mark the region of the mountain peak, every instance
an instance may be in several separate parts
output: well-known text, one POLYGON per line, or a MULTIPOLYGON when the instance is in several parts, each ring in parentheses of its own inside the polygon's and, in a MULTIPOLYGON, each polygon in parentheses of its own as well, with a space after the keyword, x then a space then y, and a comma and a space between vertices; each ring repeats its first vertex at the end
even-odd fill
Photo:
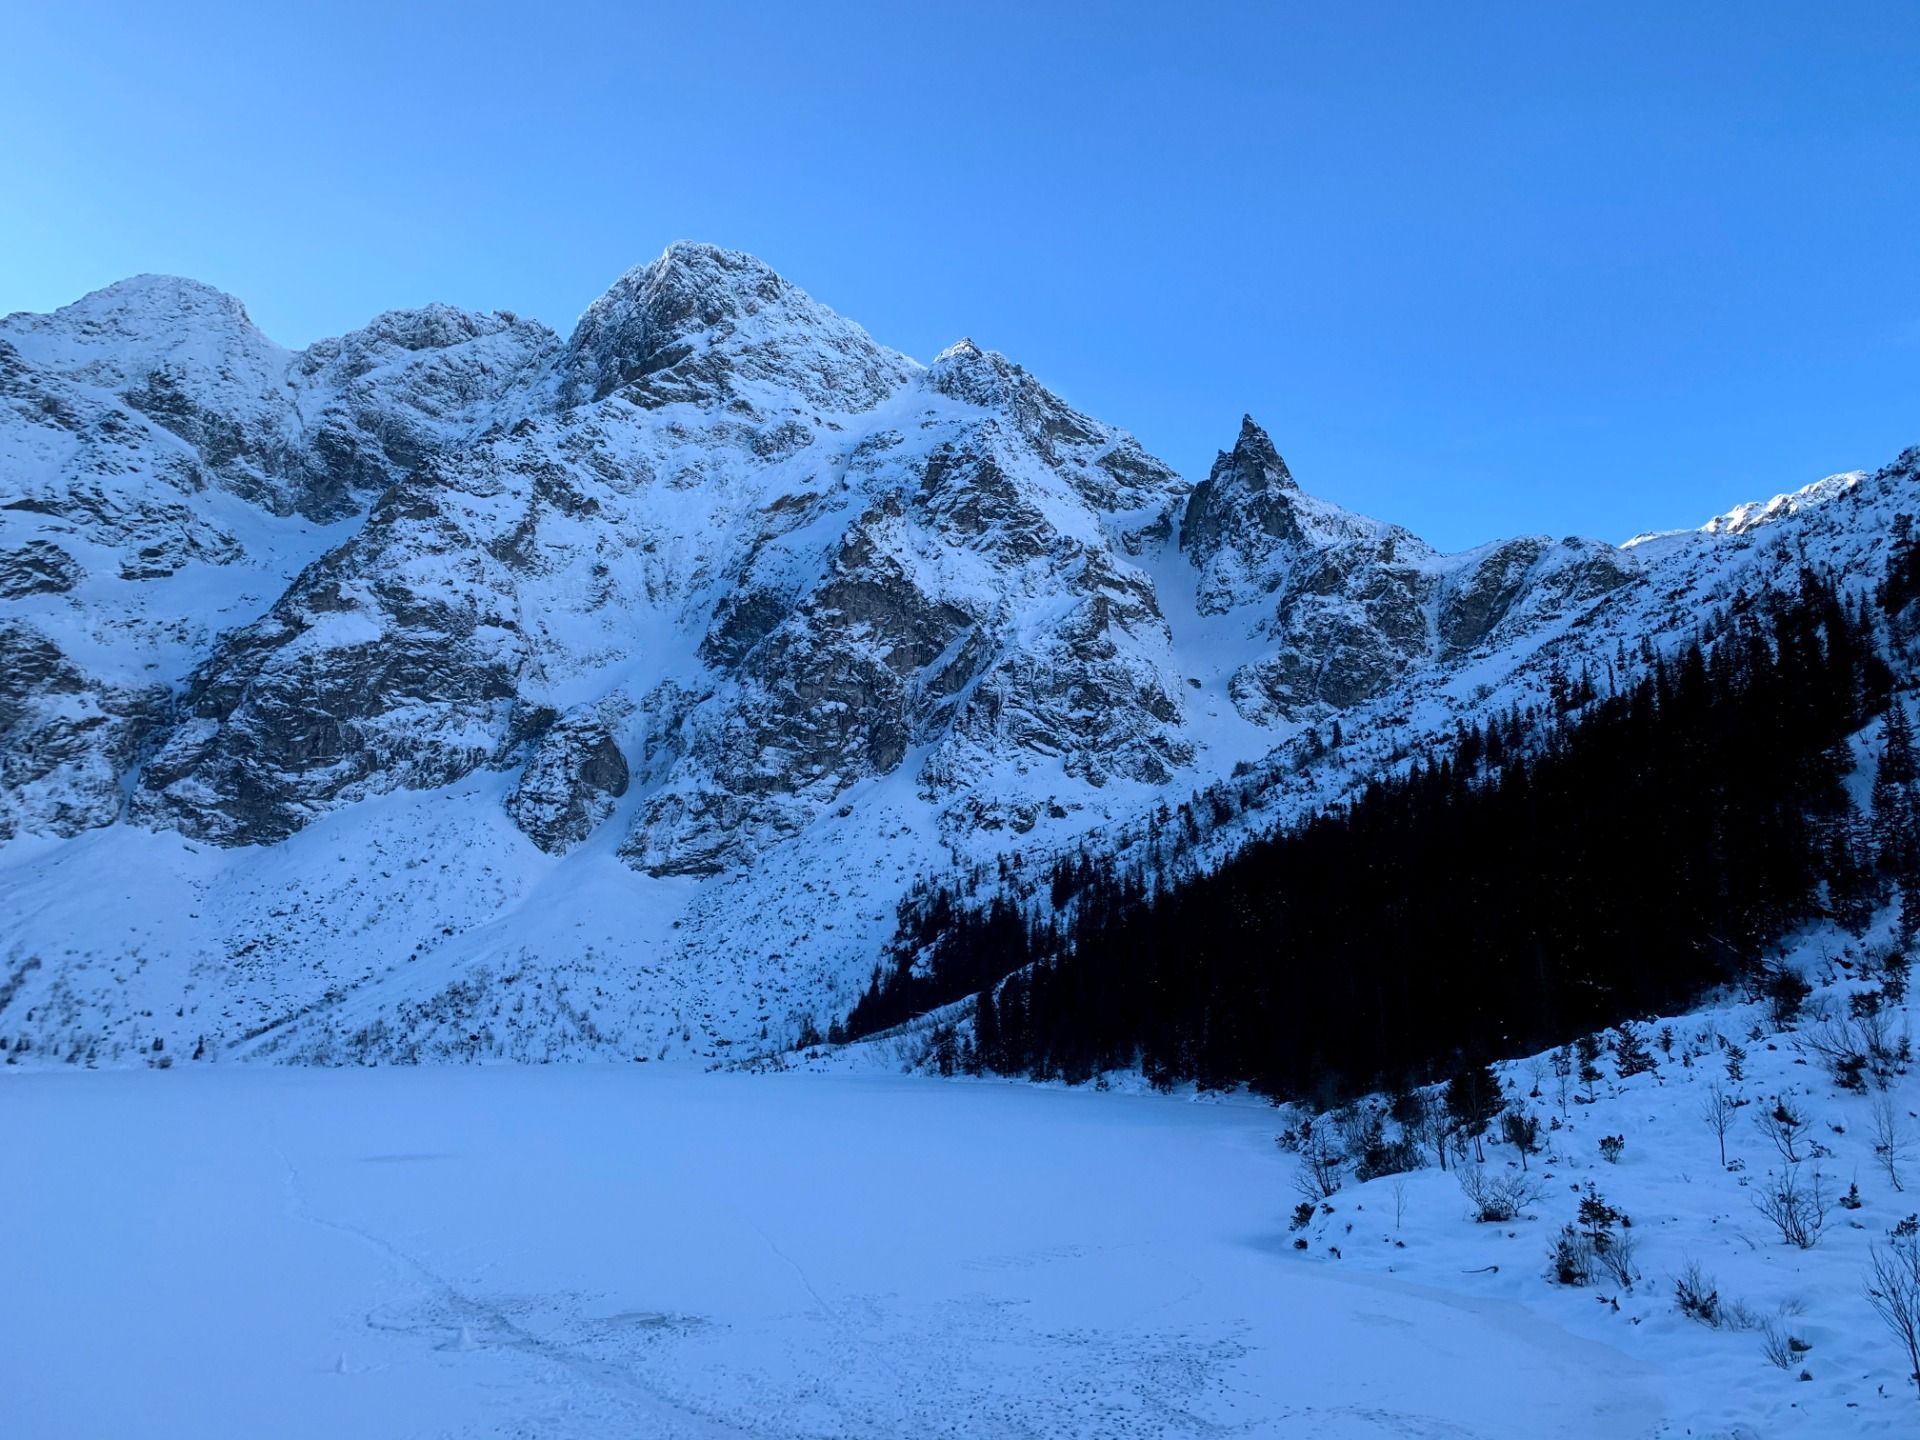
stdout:
POLYGON ((988 408, 1006 407, 1022 387, 1033 383, 1023 369, 996 351, 982 349, 971 338, 962 338, 939 353, 927 373, 927 385, 936 391, 962 401, 988 408))
POLYGON ((73 316, 115 313, 150 314, 173 316, 201 314, 229 317, 243 323, 252 324, 244 306, 237 298, 208 284, 186 277, 155 273, 140 273, 106 285, 53 313, 73 316))
POLYGON ((1275 488, 1297 490, 1297 485, 1266 431, 1249 414, 1244 416, 1232 452, 1221 452, 1214 466, 1212 478, 1230 478, 1255 489, 1275 488), (1228 468, 1223 476, 1223 466, 1228 468))
POLYGON ((791 287, 769 267, 748 255, 682 240, 671 245, 655 259, 627 270, 583 312, 573 334, 572 349, 593 346, 613 334, 658 347, 778 302, 791 287))
POLYGON ((869 409, 906 378, 910 362, 874 343, 864 330, 815 300, 753 255, 698 242, 676 241, 654 260, 626 272, 582 314, 568 346, 564 392, 570 404, 598 400, 620 390, 641 405, 740 398, 741 387, 761 382, 800 390, 811 403, 842 412, 869 409))
POLYGON ((39 361, 62 369, 156 352, 177 352, 207 345, 275 353, 280 349, 256 328, 242 303, 235 297, 202 282, 170 275, 140 274, 112 283, 48 314, 18 313, 0 320, 0 328, 39 361))

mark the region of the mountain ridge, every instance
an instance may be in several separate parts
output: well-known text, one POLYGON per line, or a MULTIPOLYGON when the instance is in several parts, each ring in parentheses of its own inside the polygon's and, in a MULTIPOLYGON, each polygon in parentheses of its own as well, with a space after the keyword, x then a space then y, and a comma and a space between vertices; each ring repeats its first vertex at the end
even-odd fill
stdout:
POLYGON ((1686 607, 1655 592, 1706 593, 1737 572, 1786 573, 1755 553, 1780 527, 1835 533, 1851 555, 1903 500, 1911 465, 1631 546, 1527 536, 1444 556, 1407 531, 1308 496, 1252 418, 1198 485, 1056 395, 1013 361, 961 340, 924 367, 884 347, 749 256, 683 242, 617 280, 566 337, 515 315, 419 306, 291 353, 258 334, 239 302, 191 282, 130 280, 53 314, 0 320, 0 668, 9 678, 0 712, 0 873, 27 904, 0 951, 31 970, 0 1013, 36 1054, 135 1055, 144 1026, 222 1052, 310 1058, 562 1054, 781 1043, 844 1008, 884 944, 894 903, 918 875, 1125 828, 1167 803, 1277 762, 1336 716, 1361 736, 1547 686, 1549 649, 1593 655, 1581 628, 1680 634, 1686 607), (81 903, 107 882, 105 853, 210 896, 197 912, 115 929, 81 903), (499 1004, 505 974, 537 971, 562 990, 491 1033, 455 1015, 499 1004), (299 920, 263 927, 275 886, 308 892, 299 920), (137 1005, 107 977, 144 945, 137 1005), (581 907, 567 922, 527 908, 558 886, 581 907), (404 884, 432 856, 467 888, 404 884))

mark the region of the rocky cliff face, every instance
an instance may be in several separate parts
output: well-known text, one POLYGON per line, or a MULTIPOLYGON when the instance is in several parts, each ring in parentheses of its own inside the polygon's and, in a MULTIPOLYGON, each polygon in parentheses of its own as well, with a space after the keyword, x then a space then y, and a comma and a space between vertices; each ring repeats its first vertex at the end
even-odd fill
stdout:
POLYGON ((520 769, 509 811, 549 851, 583 841, 640 777, 621 853, 652 874, 710 874, 800 830, 850 787, 909 764, 930 794, 952 795, 980 752, 1059 762, 1067 776, 1097 787, 1113 774, 1162 784, 1186 761, 1168 629, 1129 550, 1168 516, 1185 485, 1128 438, 1073 411, 1010 362, 963 343, 925 370, 886 350, 748 257, 684 245, 626 277, 590 309, 565 348, 532 346, 514 367, 455 368, 449 354, 510 324, 447 312, 385 318, 360 336, 315 347, 289 369, 328 381, 329 414, 380 417, 386 456, 413 454, 348 539, 305 568, 259 618, 224 634, 186 679, 131 788, 131 816, 224 844, 275 843, 336 806, 394 789, 435 789, 480 768, 520 769), (458 438, 430 447, 415 424, 426 392, 460 422, 458 438), (383 409, 368 398, 373 374, 438 374, 383 409))
MULTIPOLYGON (((184 932, 80 942, 11 1000, 72 1038, 122 1002, 106 956, 154 955, 155 1005, 236 1045, 309 1056, 501 1053, 780 1038, 864 977, 901 889, 927 870, 1117 826, 1184 796, 1328 717, 1360 711, 1571 632, 1666 563, 1677 540, 1627 547, 1534 536, 1442 556, 1408 532, 1309 497, 1252 420, 1196 486, 1011 363, 964 340, 924 367, 889 350, 748 255, 680 244, 617 281, 565 339, 518 317, 425 307, 293 354, 260 336, 237 301, 189 282, 142 277, 52 314, 0 320, 0 836, 84 837, 23 853, 46 920, 0 941, 17 963, 44 956, 54 920, 113 851, 200 889, 184 932), (169 997, 178 986, 228 999, 219 1018, 169 997), (495 988, 537 971, 512 1011, 499 1012, 495 988)), ((1740 548, 1848 489, 1728 517, 1698 542, 1740 548)))
MULTIPOLYGON (((0 591, 12 603, 3 620, 20 660, 4 726, 8 782, 0 792, 0 836, 22 828, 66 835, 119 816, 137 757, 161 738, 175 688, 215 649, 222 631, 260 616, 299 570, 356 529, 368 504, 418 467, 530 404, 560 344, 548 330, 504 315, 474 316, 441 307, 385 315, 363 331, 290 355, 258 332, 237 300, 190 281, 145 276, 104 289, 51 316, 12 315, 0 326, 0 591)), ((203 828, 240 840, 253 832, 209 820, 203 828)), ((187 721, 204 721, 204 701, 188 698, 187 721)))
POLYGON ((1199 571, 1197 603, 1201 613, 1246 616, 1249 636, 1268 642, 1264 653, 1233 674, 1230 693, 1243 714, 1258 721, 1311 718, 1377 697, 1421 666, 1458 660, 1477 648, 1554 619, 1636 578, 1640 568, 1631 553, 1598 542, 1524 537, 1453 556, 1440 555, 1404 528, 1361 517, 1303 493, 1264 432, 1248 416, 1233 449, 1220 455, 1207 480, 1196 486, 1184 513, 1179 543, 1199 571))

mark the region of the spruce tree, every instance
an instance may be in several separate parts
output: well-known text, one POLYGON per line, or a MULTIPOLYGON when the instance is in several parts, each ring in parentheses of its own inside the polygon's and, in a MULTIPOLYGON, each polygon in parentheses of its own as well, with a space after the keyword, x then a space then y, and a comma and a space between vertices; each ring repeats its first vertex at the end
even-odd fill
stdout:
POLYGON ((998 1010, 992 988, 980 991, 976 997, 974 1046, 978 1064, 984 1070, 995 1072, 1005 1069, 1000 1033, 998 1010))
POLYGON ((1920 820, 1915 801, 1916 761, 1911 727, 1903 704, 1896 699, 1887 710, 1882 747, 1871 792, 1872 831, 1882 871, 1898 880, 1904 887, 1913 883, 1920 868, 1920 836, 1915 833, 1920 820))
POLYGON ((1503 1106, 1499 1082, 1490 1065, 1483 1061, 1469 1066, 1452 1076, 1445 1093, 1445 1103, 1453 1132, 1474 1140, 1476 1160, 1484 1161, 1482 1138, 1503 1106))

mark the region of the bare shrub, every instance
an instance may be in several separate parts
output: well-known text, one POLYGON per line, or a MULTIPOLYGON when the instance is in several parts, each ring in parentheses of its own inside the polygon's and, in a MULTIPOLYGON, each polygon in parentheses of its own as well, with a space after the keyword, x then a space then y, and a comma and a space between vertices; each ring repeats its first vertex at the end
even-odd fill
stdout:
POLYGON ((1756 1125, 1773 1144, 1789 1165, 1797 1165, 1803 1158, 1798 1152, 1799 1146, 1806 1138, 1811 1128, 1811 1120, 1783 1097, 1771 1107, 1760 1112, 1756 1117, 1756 1125))
POLYGON ((1703 1271, 1698 1263, 1690 1261, 1674 1281, 1676 1301, 1682 1313, 1715 1329, 1722 1328, 1726 1320, 1716 1283, 1703 1271))
POLYGON ((1715 1082, 1710 1087, 1701 1108, 1702 1117, 1718 1141, 1720 1161, 1724 1169, 1727 1162, 1726 1151, 1726 1138, 1742 1103, 1715 1082))
POLYGON ((1754 1199, 1755 1206, 1763 1216, 1778 1229, 1784 1242, 1802 1249, 1814 1249, 1826 1224, 1831 1205, 1823 1174, 1816 1166, 1809 1176, 1802 1173, 1805 1167, 1794 1163, 1775 1176, 1770 1173, 1768 1183, 1754 1199))
POLYGON ((1872 1143, 1876 1160, 1896 1192, 1904 1189, 1900 1171, 1910 1152, 1910 1140, 1890 1096, 1884 1094, 1874 1097, 1871 1108, 1872 1143))
POLYGON ((1868 1301, 1905 1350, 1910 1368, 1909 1378, 1920 1388, 1920 1240, 1910 1236, 1885 1246, 1875 1245, 1870 1249, 1871 1263, 1866 1288, 1868 1301))
POLYGON ((1480 1223, 1505 1223, 1521 1218, 1530 1206, 1538 1204, 1543 1197, 1543 1189, 1525 1172, 1490 1173, 1481 1165, 1462 1165, 1455 1174, 1473 1209, 1473 1218, 1480 1223))
POLYGON ((1592 1283, 1596 1273, 1596 1258, 1591 1238, 1571 1224, 1566 1224, 1550 1246, 1549 1256, 1551 1277, 1561 1285, 1580 1287, 1592 1283))
POLYGON ((1789 1331, 1780 1321, 1770 1319, 1761 1323, 1762 1351, 1768 1362, 1783 1370, 1791 1369, 1811 1347, 1805 1340, 1789 1331))
POLYGON ((1299 1142, 1300 1167, 1295 1176, 1294 1188, 1306 1200, 1316 1204, 1329 1198, 1342 1187, 1344 1155, 1330 1133, 1331 1127, 1323 1121, 1319 1123, 1308 1121, 1304 1126, 1299 1142))
POLYGON ((1374 1108, 1356 1101, 1350 1101, 1327 1115, 1319 1118, 1318 1124, 1323 1125, 1331 1121, 1337 1131, 1340 1147, 1345 1154, 1359 1157, 1370 1145, 1379 1143, 1384 1129, 1383 1116, 1374 1108))
POLYGON ((1887 1012, 1876 1006, 1858 1008, 1850 1015, 1829 1017, 1803 1031, 1795 1041, 1796 1048, 1820 1061, 1838 1087, 1862 1093, 1871 1087, 1886 1090, 1900 1069, 1896 1051, 1890 1040, 1887 1012))
POLYGON ((1596 1248, 1596 1257, 1601 1268, 1621 1287, 1630 1289, 1639 1278, 1636 1262, 1637 1241, 1631 1231, 1623 1231, 1611 1236, 1607 1244, 1596 1248))

